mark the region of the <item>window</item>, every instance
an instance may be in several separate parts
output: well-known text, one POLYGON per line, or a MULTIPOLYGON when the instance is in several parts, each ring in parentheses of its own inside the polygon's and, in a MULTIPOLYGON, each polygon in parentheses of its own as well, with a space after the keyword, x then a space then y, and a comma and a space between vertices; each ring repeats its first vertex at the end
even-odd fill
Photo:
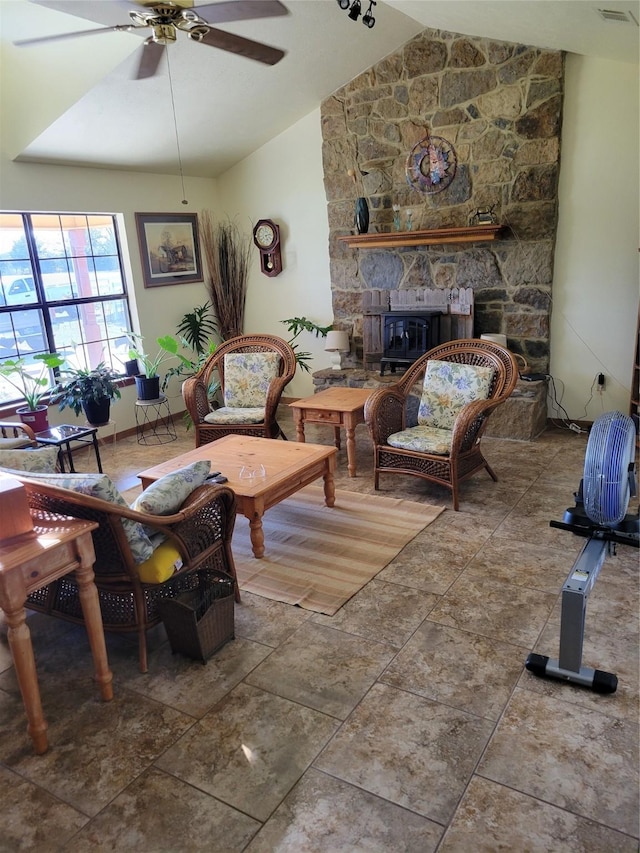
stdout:
MULTIPOLYGON (((60 352, 74 366, 89 368, 103 362, 124 373, 124 362, 129 359, 127 334, 131 329, 130 313, 122 267, 115 216, 102 214, 64 214, 0 213, 0 360, 21 357, 29 358, 41 352, 60 352)), ((16 390, 0 379, 0 405, 16 400, 16 390)))

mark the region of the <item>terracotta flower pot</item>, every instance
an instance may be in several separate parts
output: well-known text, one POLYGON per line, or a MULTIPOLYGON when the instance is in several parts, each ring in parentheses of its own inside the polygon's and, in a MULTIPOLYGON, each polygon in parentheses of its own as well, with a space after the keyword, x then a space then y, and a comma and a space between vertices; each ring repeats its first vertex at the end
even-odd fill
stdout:
POLYGON ((31 427, 35 433, 44 431, 49 428, 48 415, 48 406, 43 404, 38 406, 34 411, 26 407, 22 407, 15 410, 22 422, 31 427))

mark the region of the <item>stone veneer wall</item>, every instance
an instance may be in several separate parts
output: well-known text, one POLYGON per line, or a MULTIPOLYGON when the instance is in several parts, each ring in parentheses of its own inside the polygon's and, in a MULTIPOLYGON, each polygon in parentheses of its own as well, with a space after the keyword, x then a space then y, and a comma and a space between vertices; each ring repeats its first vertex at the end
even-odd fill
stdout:
POLYGON ((343 363, 357 368, 362 362, 362 291, 368 288, 386 289, 473 287, 475 303, 475 333, 505 333, 512 351, 522 354, 534 372, 549 371, 549 321, 557 213, 557 198, 564 63, 562 53, 428 29, 326 99, 321 106, 324 173, 330 231, 329 251, 335 328, 348 329, 353 341, 352 352, 343 363), (413 230, 468 225, 478 207, 493 207, 498 222, 510 226, 497 242, 387 249, 351 249, 337 237, 354 233, 354 201, 359 194, 367 197, 371 214, 370 231, 393 231, 393 204, 400 205, 403 231, 410 210, 413 230), (408 152, 427 134, 444 137, 456 150, 458 164, 455 179, 445 191, 427 196, 412 188, 406 180, 405 165, 408 152))

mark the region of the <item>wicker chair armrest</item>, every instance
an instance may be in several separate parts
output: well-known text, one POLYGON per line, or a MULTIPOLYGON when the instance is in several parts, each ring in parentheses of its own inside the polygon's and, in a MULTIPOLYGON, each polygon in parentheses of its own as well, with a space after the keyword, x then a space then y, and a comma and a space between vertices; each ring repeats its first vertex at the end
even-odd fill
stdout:
POLYGON ((26 489, 30 504, 46 511, 96 520, 101 524, 108 524, 118 545, 121 556, 129 574, 136 576, 136 568, 122 524, 122 519, 129 519, 163 534, 174 543, 180 552, 187 569, 204 554, 209 552, 220 543, 227 545, 231 537, 235 521, 236 501, 233 491, 225 486, 205 485, 196 489, 184 503, 178 512, 170 515, 152 515, 46 483, 19 477, 26 489))
POLYGON ((484 430, 486 420, 493 410, 503 402, 508 397, 502 396, 491 399, 474 401, 465 405, 458 414, 454 423, 452 434, 451 451, 452 455, 469 449, 478 439, 484 430))
POLYGON ((26 441, 30 441, 34 447, 37 443, 33 429, 28 425, 20 422, 4 421, 0 421, 0 436, 3 438, 22 438, 26 441))
POLYGON ((268 422, 275 419, 278 406, 284 389, 291 379, 289 375, 285 375, 276 377, 270 382, 265 404, 265 420, 268 422))
POLYGON ((201 378, 201 374, 191 377, 184 382, 182 388, 182 393, 185 406, 194 424, 202 423, 210 410, 207 387, 207 383, 201 378))
POLYGON ((366 423, 369 429, 374 445, 384 445, 390 435, 403 429, 405 425, 405 406, 406 400, 404 395, 394 388, 384 388, 376 391, 366 400, 364 414, 366 423))

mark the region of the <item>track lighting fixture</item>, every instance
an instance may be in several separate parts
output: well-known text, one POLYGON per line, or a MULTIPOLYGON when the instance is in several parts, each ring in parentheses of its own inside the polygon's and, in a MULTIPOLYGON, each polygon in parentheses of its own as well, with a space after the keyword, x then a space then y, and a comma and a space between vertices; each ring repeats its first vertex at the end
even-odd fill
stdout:
MULTIPOLYGON (((348 17, 352 20, 356 21, 360 17, 362 8, 361 4, 361 0, 337 0, 339 7, 343 10, 348 10, 348 17)), ((370 29, 375 25, 375 18, 373 15, 373 8, 376 4, 376 0, 369 0, 369 5, 367 11, 362 16, 362 23, 370 29)))
POLYGON ((367 12, 363 15, 362 19, 362 23, 369 28, 373 28, 375 24, 375 19, 372 14, 372 7, 376 4, 375 0, 370 0, 369 6, 367 12))

